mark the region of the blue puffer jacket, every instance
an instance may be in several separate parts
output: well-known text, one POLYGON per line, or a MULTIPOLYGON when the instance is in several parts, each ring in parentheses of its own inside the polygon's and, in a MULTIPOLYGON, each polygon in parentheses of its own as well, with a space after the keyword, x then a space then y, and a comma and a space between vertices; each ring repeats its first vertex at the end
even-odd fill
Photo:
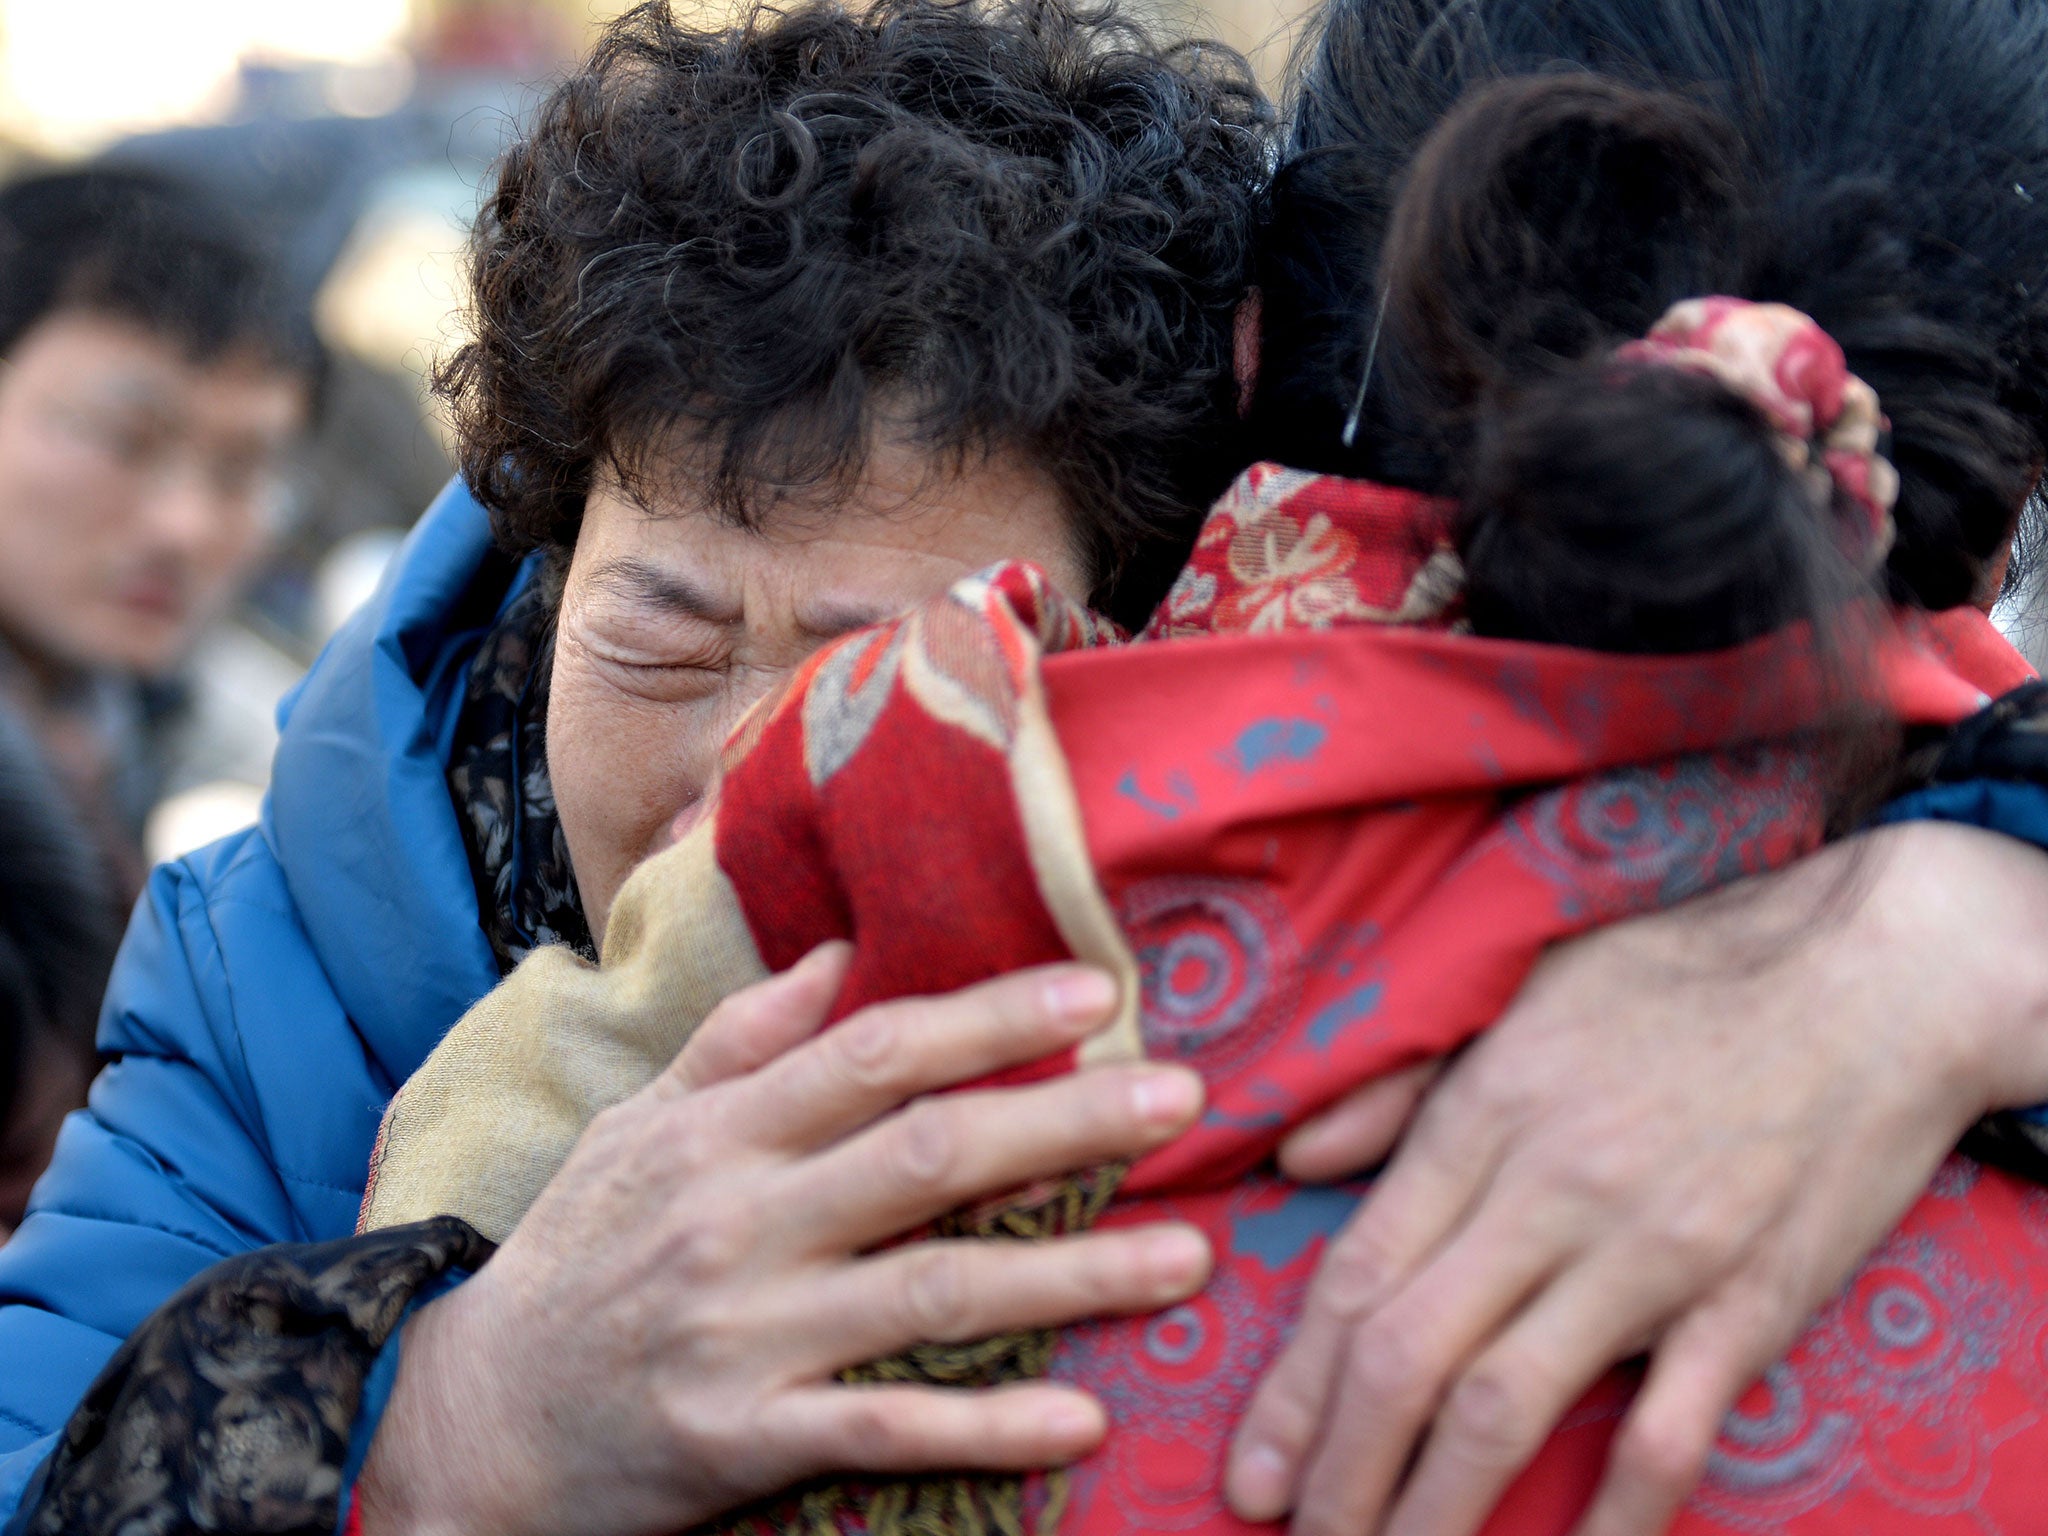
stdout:
POLYGON ((14 1512, 25 1485, 103 1363, 148 1314, 200 1269, 257 1245, 327 1240, 352 1232, 373 1139, 386 1101, 471 1003, 497 981, 444 771, 468 659, 522 571, 493 550, 483 510, 454 486, 426 514, 375 600, 337 637, 285 708, 273 783, 261 826, 157 871, 135 915, 113 978, 99 1038, 111 1061, 92 1088, 90 1108, 71 1117, 18 1235, 0 1251, 0 1525, 14 1512))

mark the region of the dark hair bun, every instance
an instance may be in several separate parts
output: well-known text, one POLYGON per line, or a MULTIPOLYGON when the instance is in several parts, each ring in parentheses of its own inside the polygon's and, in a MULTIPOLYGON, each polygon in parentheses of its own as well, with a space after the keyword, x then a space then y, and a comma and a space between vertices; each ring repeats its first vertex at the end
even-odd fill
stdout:
POLYGON ((1380 271, 1398 390, 1466 447, 1452 471, 1475 630, 1621 652, 1681 652, 1720 648, 1777 628, 1849 589, 1854 579, 1827 536, 1815 488, 1788 466, 1762 413, 1718 381, 1647 363, 1617 361, 1614 347, 1649 330, 1687 276, 1641 261, 1641 252, 1682 249, 1696 238, 1732 239, 1738 187, 1736 135, 1721 117, 1691 99, 1577 73, 1508 79, 1471 90, 1425 140, 1411 164, 1391 218, 1380 271))
POLYGON ((1829 535, 1828 508, 1818 504, 1814 485, 1786 463, 1771 425, 1754 405, 1711 378, 1648 362, 1581 365, 1518 393, 1511 403, 1481 413, 1457 533, 1475 631, 1611 651, 1672 653, 1723 648, 1771 631, 1846 594, 1857 578, 1829 535))

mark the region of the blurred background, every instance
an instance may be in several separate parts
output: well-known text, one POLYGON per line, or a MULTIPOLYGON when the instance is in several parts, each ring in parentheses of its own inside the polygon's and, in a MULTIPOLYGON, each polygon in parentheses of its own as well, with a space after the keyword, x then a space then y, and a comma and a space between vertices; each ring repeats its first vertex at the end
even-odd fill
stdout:
MULTIPOLYGON (((299 449, 281 488, 270 553, 228 619, 208 631, 185 668, 173 759, 147 823, 144 852, 151 861, 178 855, 250 821, 263 789, 275 706, 338 624, 370 591, 405 530, 449 476, 445 439, 423 385, 430 365, 457 337, 458 251, 494 159, 523 112, 622 2, 596 0, 161 0, 0 0, 0 180, 93 161, 166 172, 206 184, 251 217, 282 254, 291 280, 307 297, 333 364, 319 432, 299 449)), ((1277 82, 1304 0, 1152 0, 1148 10, 1169 25, 1221 38, 1249 53, 1269 84, 1277 82)), ((727 7, 705 0, 707 18, 727 7)))

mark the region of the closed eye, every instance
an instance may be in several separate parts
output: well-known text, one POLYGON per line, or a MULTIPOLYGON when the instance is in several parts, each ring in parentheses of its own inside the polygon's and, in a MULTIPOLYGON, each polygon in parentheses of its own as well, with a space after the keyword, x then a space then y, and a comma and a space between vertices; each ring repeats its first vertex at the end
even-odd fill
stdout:
POLYGON ((653 698, 685 700, 709 694, 723 686, 733 658, 723 633, 677 634, 678 625, 661 625, 593 626, 577 638, 578 646, 619 688, 653 698), (664 631, 653 635, 645 630, 664 631))
POLYGON ((725 666, 677 662, 627 662, 605 659, 600 663, 615 687, 626 693, 655 703, 670 704, 692 703, 711 698, 725 692, 729 678, 729 668, 725 666))
POLYGON ((720 670, 730 664, 731 646, 722 643, 723 637, 682 635, 673 632, 675 626, 646 626, 650 630, 658 628, 668 633, 633 633, 639 625, 620 630, 594 626, 580 638, 583 648, 605 661, 621 666, 720 670))

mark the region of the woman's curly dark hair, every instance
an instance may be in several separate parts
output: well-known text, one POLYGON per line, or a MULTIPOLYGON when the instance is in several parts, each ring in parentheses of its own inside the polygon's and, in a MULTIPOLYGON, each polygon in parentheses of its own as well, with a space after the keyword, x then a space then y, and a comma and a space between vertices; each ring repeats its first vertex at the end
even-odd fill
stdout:
POLYGON ((547 97, 529 133, 505 155, 470 251, 473 338, 439 368, 436 385, 452 407, 463 472, 511 549, 572 548, 593 476, 608 470, 645 501, 650 475, 686 464, 717 513, 748 525, 786 491, 834 487, 859 474, 878 423, 956 461, 981 452, 1012 452, 1046 472, 1063 492, 1107 603, 1127 623, 1143 616, 1171 579, 1208 503, 1233 469, 1232 317, 1248 277, 1255 200, 1270 163, 1269 110, 1238 55, 1207 45, 1162 46, 1111 8, 1078 10, 1063 0, 886 0, 855 11, 823 1, 755 8, 729 29, 694 30, 656 0, 610 24, 586 64, 547 97))

